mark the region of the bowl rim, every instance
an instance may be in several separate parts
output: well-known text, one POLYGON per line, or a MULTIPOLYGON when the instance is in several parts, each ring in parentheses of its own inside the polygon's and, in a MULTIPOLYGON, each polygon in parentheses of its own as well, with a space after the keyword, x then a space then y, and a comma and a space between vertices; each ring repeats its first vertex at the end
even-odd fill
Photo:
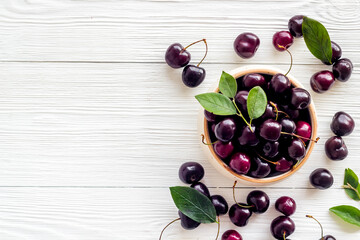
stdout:
MULTIPOLYGON (((314 147, 316 143, 311 141, 308 146, 305 157, 293 168, 289 171, 285 173, 273 177, 265 178, 254 178, 249 176, 236 173, 216 155, 212 146, 213 145, 207 145, 201 144, 205 150, 208 154, 208 158, 214 167, 224 175, 230 178, 237 180, 243 180, 248 182, 257 183, 271 183, 279 181, 284 179, 292 175, 302 167, 309 158, 314 147)), ((274 75, 278 73, 282 73, 283 71, 275 67, 267 66, 254 66, 250 65, 234 69, 229 72, 236 79, 249 73, 256 73, 274 75)), ((210 136, 208 130, 208 126, 207 121, 204 116, 204 110, 202 107, 199 116, 199 125, 200 133, 205 135, 206 142, 210 142, 210 136)), ((317 135, 317 120, 315 108, 313 101, 312 100, 308 108, 309 110, 310 117, 312 129, 312 133, 311 138, 317 135)), ((289 73, 287 76, 294 87, 299 87, 304 88, 304 86, 289 73)), ((218 81, 215 87, 211 88, 210 92, 218 92, 218 81)))

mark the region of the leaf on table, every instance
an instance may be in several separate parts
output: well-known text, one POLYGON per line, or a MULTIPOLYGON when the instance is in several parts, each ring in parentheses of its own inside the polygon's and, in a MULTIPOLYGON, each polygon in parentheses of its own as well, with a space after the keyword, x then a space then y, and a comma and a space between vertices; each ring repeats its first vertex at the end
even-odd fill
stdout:
POLYGON ((206 110, 217 115, 233 115, 237 113, 236 109, 234 105, 229 98, 219 93, 205 93, 197 95, 195 97, 204 108, 206 110))
POLYGON ((235 78, 231 75, 223 71, 219 82, 219 89, 222 94, 230 98, 234 98, 236 94, 237 90, 237 83, 235 78))
POLYGON ((332 212, 345 221, 349 223, 357 226, 360 227, 360 210, 352 206, 346 205, 341 205, 328 209, 332 212))
MULTIPOLYGON (((346 170, 345 168, 344 185, 345 186, 348 184, 350 184, 355 190, 356 188, 358 192, 360 190, 360 186, 358 177, 355 173, 354 171, 349 168, 347 168, 346 170)), ((359 194, 355 191, 352 189, 345 188, 346 194, 351 198, 356 201, 360 201, 359 194)))

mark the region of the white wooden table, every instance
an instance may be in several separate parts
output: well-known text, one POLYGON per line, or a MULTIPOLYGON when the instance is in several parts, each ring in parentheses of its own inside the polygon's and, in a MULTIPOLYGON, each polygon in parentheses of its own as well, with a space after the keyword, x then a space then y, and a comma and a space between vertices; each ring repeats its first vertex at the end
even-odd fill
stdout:
MULTIPOLYGON (((0 5, 0 229, 0 240, 54 240, 157 239, 162 227, 177 216, 177 211, 171 199, 168 186, 182 185, 177 176, 179 166, 186 161, 198 161, 206 168, 205 182, 213 194, 223 194, 232 205, 231 191, 232 181, 218 174, 209 163, 201 149, 196 123, 199 106, 193 95, 207 91, 218 79, 222 70, 227 71, 246 64, 264 64, 288 69, 289 55, 274 51, 271 41, 274 32, 287 29, 287 20, 295 14, 305 14, 322 22, 328 29, 331 36, 343 49, 343 56, 351 59, 355 67, 351 80, 345 83, 337 83, 329 92, 320 95, 312 92, 319 119, 319 135, 322 139, 316 146, 311 157, 302 169, 289 179, 275 184, 263 186, 240 183, 238 191, 238 199, 244 201, 247 193, 256 188, 266 191, 273 202, 267 214, 253 216, 246 228, 236 228, 226 216, 221 218, 222 223, 221 232, 231 228, 237 229, 245 240, 272 239, 269 229, 270 222, 279 214, 274 209, 274 200, 283 195, 290 195, 296 199, 299 208, 293 218, 296 223, 296 231, 290 239, 318 239, 320 230, 314 221, 304 218, 305 214, 312 214, 322 222, 326 232, 341 240, 355 240, 360 238, 360 229, 344 223, 327 211, 332 206, 346 204, 360 207, 359 203, 349 199, 341 188, 344 169, 350 167, 360 175, 360 136, 358 128, 345 140, 349 150, 349 158, 340 162, 333 162, 327 159, 324 152, 324 142, 332 135, 329 124, 334 113, 342 109, 352 115, 359 124, 360 118, 360 29, 359 24, 360 4, 358 0, 249 1, 131 0, 1 0, 0 5), (209 53, 203 65, 207 72, 206 81, 197 89, 188 89, 181 83, 181 70, 173 70, 164 63, 164 52, 170 43, 179 42, 185 45, 202 38, 208 39, 209 53), (252 31, 260 37, 261 45, 255 57, 249 60, 242 60, 233 52, 232 43, 236 36, 243 31, 252 31), (315 190, 309 185, 308 176, 317 167, 325 167, 331 170, 335 178, 333 187, 325 191, 315 190)), ((292 72, 309 90, 309 77, 317 71, 330 68, 322 64, 309 53, 302 39, 297 40, 291 48, 295 60, 292 72)), ((194 231, 185 231, 177 223, 167 230, 163 239, 214 239, 216 231, 216 225, 202 225, 194 231)), ((191 48, 193 63, 203 56, 204 46, 199 44, 191 48)))

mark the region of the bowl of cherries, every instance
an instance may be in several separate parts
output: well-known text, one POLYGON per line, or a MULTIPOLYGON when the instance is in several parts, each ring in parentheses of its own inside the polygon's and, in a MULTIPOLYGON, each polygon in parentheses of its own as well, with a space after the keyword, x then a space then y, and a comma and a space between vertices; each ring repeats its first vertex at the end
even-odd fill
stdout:
POLYGON ((282 74, 281 70, 267 66, 248 66, 239 68, 227 73, 223 72, 218 86, 212 89, 211 93, 198 94, 196 98, 204 108, 199 113, 199 129, 203 136, 203 145, 209 160, 215 168, 228 177, 258 183, 268 183, 278 181, 290 176, 303 166, 309 157, 315 144, 318 140, 317 135, 317 121, 315 107, 311 100, 309 92, 292 76, 288 74, 282 74))

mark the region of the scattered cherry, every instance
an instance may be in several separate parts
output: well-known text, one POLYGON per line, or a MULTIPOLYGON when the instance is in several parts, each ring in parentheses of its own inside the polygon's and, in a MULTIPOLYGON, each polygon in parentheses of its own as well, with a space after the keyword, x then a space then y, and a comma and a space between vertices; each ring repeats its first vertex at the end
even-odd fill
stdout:
POLYGON ((306 217, 314 219, 320 226, 321 230, 321 236, 320 240, 336 240, 335 237, 334 237, 330 235, 328 235, 324 236, 323 233, 323 228, 321 224, 317 219, 310 215, 306 215, 306 217))
POLYGON ((251 73, 244 76, 242 82, 244 87, 249 90, 256 86, 265 86, 266 82, 264 76, 256 73, 251 73))
POLYGON ((218 141, 214 143, 213 146, 215 152, 220 158, 225 159, 230 156, 234 149, 234 146, 232 142, 226 142, 218 141))
POLYGON ((285 51, 285 49, 288 49, 293 43, 293 37, 289 31, 279 31, 281 32, 276 32, 273 36, 273 44, 275 48, 279 51, 285 51))
POLYGON ((332 160, 342 160, 346 158, 348 154, 348 150, 343 139, 339 136, 333 136, 328 139, 325 144, 325 151, 327 156, 332 160))
POLYGON ((250 158, 247 154, 238 152, 238 153, 233 154, 233 155, 231 158, 229 165, 231 169, 237 173, 241 174, 245 174, 249 172, 251 166, 251 162, 250 158))
POLYGON ((180 168, 179 169, 179 177, 182 182, 189 184, 200 181, 204 176, 204 169, 199 163, 195 162, 187 162, 183 164, 182 164, 180 168))
POLYGON ((299 110, 304 109, 308 107, 311 101, 311 97, 309 92, 306 90, 302 88, 292 88, 291 91, 291 98, 290 103, 292 107, 299 110))
POLYGON ((321 71, 316 73, 311 77, 310 82, 311 86, 313 90, 314 91, 318 93, 322 93, 326 91, 331 88, 335 81, 335 78, 333 73, 329 71, 325 70, 326 71, 321 71))
MULTIPOLYGON (((252 210, 250 208, 246 208, 242 207, 237 204, 233 204, 235 205, 232 205, 229 211, 229 217, 232 223, 239 227, 242 227, 247 225, 248 221, 252 214, 252 210)), ((242 205, 246 205, 244 204, 240 203, 242 205)))
POLYGON ((250 192, 247 197, 247 202, 249 206, 252 206, 252 208, 251 208, 254 213, 262 213, 266 212, 269 207, 270 203, 270 200, 268 196, 265 192, 259 190, 255 190, 251 192, 250 192))
POLYGON ((236 129, 236 124, 233 119, 229 118, 228 118, 219 122, 215 127, 215 135, 218 140, 226 142, 229 141, 234 137, 236 129))
POLYGON ((175 43, 171 45, 170 45, 167 50, 165 55, 165 59, 168 65, 173 68, 180 68, 185 66, 189 63, 191 58, 191 54, 179 43, 175 43))
POLYGON ((342 53, 341 47, 336 43, 332 41, 331 40, 332 55, 331 64, 328 62, 323 62, 324 64, 329 65, 333 64, 341 57, 342 53))
POLYGON ((192 87, 191 88, 199 86, 203 81, 205 79, 206 73, 205 69, 201 67, 193 65, 188 65, 183 69, 182 76, 182 80, 184 84, 188 87, 192 87))
POLYGON ((351 61, 349 59, 345 58, 339 60, 333 65, 333 69, 332 70, 335 78, 340 81, 343 82, 344 82, 348 81, 351 75, 353 69, 353 65, 351 61))
POLYGON ((200 225, 200 223, 193 220, 185 215, 180 211, 178 211, 178 215, 179 215, 181 221, 181 225, 184 229, 188 230, 192 230, 196 228, 200 225))
POLYGON ((261 159, 257 157, 254 157, 253 162, 254 163, 255 163, 256 168, 252 171, 250 173, 251 176, 257 178, 262 178, 266 177, 270 174, 271 170, 269 163, 261 161, 261 159))
POLYGON ((303 35, 302 31, 303 15, 295 15, 289 20, 288 25, 289 30, 291 34, 292 35, 297 38, 302 36, 303 35))
POLYGON ((276 210, 282 213, 286 216, 289 216, 295 213, 296 209, 296 203, 294 199, 290 197, 286 196, 282 196, 275 202, 275 206, 276 210))
POLYGON ((196 190, 209 198, 210 198, 210 193, 206 185, 200 182, 197 182, 193 183, 190 187, 195 189, 196 190))
POLYGON ((332 131, 338 136, 346 136, 352 133, 355 126, 355 123, 352 117, 348 114, 342 111, 335 113, 330 126, 332 131))
POLYGON ((242 240, 242 236, 235 230, 227 230, 227 231, 223 233, 221 240, 242 240))
POLYGON ((290 235, 295 231, 295 224, 292 219, 286 216, 279 216, 272 221, 271 226, 271 232, 273 236, 277 239, 284 239, 290 235))
POLYGON ((333 184, 333 182, 334 180, 332 175, 329 170, 328 170, 324 168, 318 168, 311 173, 310 178, 310 183, 316 188, 321 189, 323 189, 321 190, 330 188, 333 184))
POLYGON ((228 204, 226 200, 220 195, 214 195, 210 197, 210 199, 216 210, 217 215, 225 215, 228 211, 228 204))
POLYGON ((234 49, 237 54, 241 57, 247 59, 245 58, 250 58, 254 56, 260 44, 260 40, 259 39, 255 34, 247 32, 241 34, 235 39, 234 44, 234 49))

